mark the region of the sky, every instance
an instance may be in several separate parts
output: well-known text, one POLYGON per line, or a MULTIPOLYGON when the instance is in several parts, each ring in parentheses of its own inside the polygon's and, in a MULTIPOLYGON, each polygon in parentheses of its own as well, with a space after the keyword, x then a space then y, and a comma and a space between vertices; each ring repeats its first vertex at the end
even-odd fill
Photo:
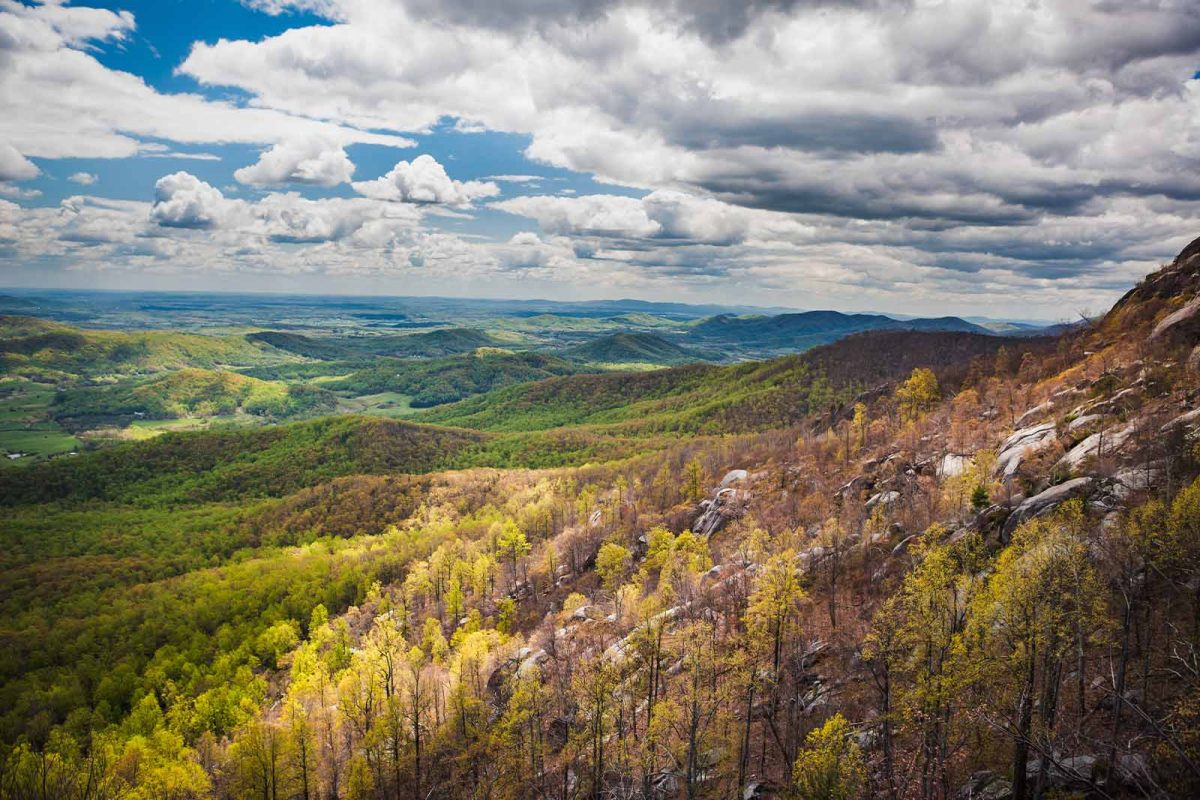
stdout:
POLYGON ((1192 0, 229 0, 0 0, 0 286, 585 299, 619 298, 1061 320, 1099 311, 1200 233, 1200 4, 1192 0))

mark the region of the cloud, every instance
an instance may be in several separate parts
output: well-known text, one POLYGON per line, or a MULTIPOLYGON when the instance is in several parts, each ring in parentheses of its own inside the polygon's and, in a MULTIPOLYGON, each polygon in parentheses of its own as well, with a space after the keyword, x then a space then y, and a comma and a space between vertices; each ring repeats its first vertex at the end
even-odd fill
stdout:
POLYGON ((995 308, 1098 306, 1193 235, 1200 194, 1200 5, 1179 0, 1086 3, 1075 0, 963 0, 951 4, 907 0, 362 0, 244 0, 264 13, 310 12, 326 19, 253 40, 198 41, 178 70, 212 96, 230 86, 244 102, 217 102, 199 94, 163 95, 131 75, 104 68, 91 53, 133 36, 133 18, 61 4, 31 6, 0 0, 0 108, 0 136, 20 159, 149 152, 149 145, 248 142, 267 147, 261 159, 238 173, 260 186, 332 185, 351 179, 340 153, 355 140, 396 145, 441 126, 525 137, 527 158, 628 189, 571 195, 512 197, 493 208, 531 220, 538 233, 478 243, 425 226, 472 224, 433 215, 497 196, 496 183, 533 175, 500 175, 480 181, 455 181, 429 156, 401 162, 385 176, 350 184, 359 196, 338 204, 280 192, 246 203, 188 183, 153 205, 163 222, 142 219, 156 245, 244 259, 256 269, 436 270, 480 276, 526 269, 548 280, 597 279, 591 286, 719 295, 733 285, 741 296, 800 305, 966 311, 983 294, 995 308))
POLYGON ((461 182, 450 178, 442 165, 431 156, 422 153, 410 162, 400 161, 385 175, 375 180, 355 182, 351 186, 360 194, 374 199, 410 203, 445 204, 459 206, 468 204, 473 200, 496 195, 500 192, 495 183, 475 181, 461 182))
POLYGON ((658 245, 674 243, 734 244, 743 241, 750 230, 752 215, 745 210, 717 200, 664 189, 639 198, 616 195, 592 195, 577 197, 551 196, 525 196, 492 203, 490 207, 536 220, 544 232, 558 235, 657 240, 658 245))
POLYGON ((0 182, 9 181, 29 180, 37 176, 40 172, 37 166, 26 158, 9 143, 0 141, 0 182))
POLYGON ((98 176, 94 174, 82 171, 71 174, 67 179, 68 180, 74 183, 85 186, 92 185, 98 181, 98 176))
POLYGON ((503 174, 487 176, 486 180, 513 183, 529 183, 544 180, 546 176, 515 174, 503 174))
POLYGON ((368 236, 379 243, 398 228, 412 229, 420 222, 421 214, 418 209, 362 198, 335 198, 307 199, 295 192, 271 193, 254 202, 227 197, 217 188, 186 172, 177 172, 158 179, 155 189, 155 200, 149 211, 149 220, 162 228, 204 230, 262 238, 278 243, 312 244, 346 239, 366 230, 368 236))
POLYGON ((351 181, 355 167, 341 146, 328 140, 317 137, 308 137, 276 144, 262 154, 255 164, 235 171, 234 178, 241 183, 258 186, 274 186, 286 183, 310 184, 328 187, 351 181))
POLYGON ((238 201, 226 199, 219 190, 189 173, 180 171, 160 178, 155 185, 155 200, 150 212, 150 218, 160 226, 178 228, 213 228, 227 221, 244 205, 238 201))
POLYGON ((260 107, 246 107, 189 93, 160 94, 137 76, 105 67, 89 51, 102 46, 124 43, 136 28, 133 14, 52 3, 31 6, 12 0, 0 0, 0 108, 0 140, 6 140, 26 156, 49 158, 78 157, 129 157, 144 147, 139 138, 150 137, 184 144, 229 143, 269 144, 305 136, 322 136, 341 143, 361 142, 403 147, 413 144, 404 137, 358 130, 354 127, 260 107))

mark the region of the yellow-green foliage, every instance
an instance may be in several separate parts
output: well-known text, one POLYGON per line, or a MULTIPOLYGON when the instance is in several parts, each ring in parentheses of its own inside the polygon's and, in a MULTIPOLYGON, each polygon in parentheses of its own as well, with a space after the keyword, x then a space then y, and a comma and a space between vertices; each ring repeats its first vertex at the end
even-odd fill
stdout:
POLYGON ((931 369, 924 368, 915 368, 907 380, 900 384, 895 393, 896 400, 900 408, 902 417, 907 420, 915 419, 929 410, 940 398, 940 390, 937 378, 931 369))
POLYGON ((248 341, 242 336, 222 335, 217 336, 164 331, 128 332, 86 330, 22 317, 2 317, 0 321, 0 367, 10 373, 48 376, 141 374, 193 367, 250 366, 292 360, 296 357, 265 345, 248 341))
POLYGON ((821 727, 809 733, 793 767, 793 796, 799 800, 849 800, 858 796, 867 781, 866 765, 859 746, 851 739, 852 731, 850 725, 841 714, 834 714, 821 727))

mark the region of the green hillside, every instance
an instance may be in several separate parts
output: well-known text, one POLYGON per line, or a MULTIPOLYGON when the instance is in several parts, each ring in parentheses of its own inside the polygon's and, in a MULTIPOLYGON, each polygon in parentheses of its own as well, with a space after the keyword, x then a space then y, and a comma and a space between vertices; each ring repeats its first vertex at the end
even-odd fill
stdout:
POLYGON ((289 360, 289 355, 238 336, 217 336, 163 331, 123 332, 85 330, 25 317, 0 317, 0 371, 35 378, 63 379, 78 375, 128 374, 158 372, 193 367, 211 369, 226 366, 250 366, 289 360))
POLYGON ((274 427, 224 431, 167 434, 149 441, 118 445, 68 459, 40 463, 0 472, 0 505, 11 505, 57 500, 178 501, 201 501, 251 497, 280 496, 340 475, 398 472, 423 473, 450 465, 466 450, 487 440, 485 434, 418 425, 372 417, 344 416, 274 427))
POLYGON ((563 349, 558 353, 563 357, 577 362, 593 364, 672 366, 706 360, 702 355, 690 349, 682 347, 654 334, 646 333, 619 333, 594 339, 583 344, 563 349))
POLYGON ((356 371, 346 377, 324 383, 323 387, 356 396, 386 392, 395 392, 411 396, 411 407, 422 408, 456 401, 465 397, 520 383, 524 383, 574 372, 576 368, 561 359, 542 354, 527 352, 516 353, 492 348, 482 348, 469 353, 427 360, 405 360, 389 359, 377 361, 369 368, 356 371))
POLYGON ((188 368, 143 382, 73 388, 59 392, 50 409, 52 415, 61 422, 73 420, 77 423, 98 418, 139 416, 154 419, 225 415, 240 411, 261 416, 286 417, 304 413, 329 412, 337 405, 335 399, 329 391, 303 385, 288 386, 281 383, 265 381, 231 372, 188 368))
POLYGON ((247 334, 245 340, 257 344, 266 344, 273 348, 303 357, 324 360, 361 359, 376 356, 423 358, 439 357, 469 352, 481 347, 495 346, 501 343, 497 339, 479 330, 468 328, 448 328, 413 334, 374 336, 367 335, 351 336, 324 336, 316 337, 284 332, 266 331, 247 334))
POLYGON ((604 426, 633 435, 670 431, 705 433, 751 431, 793 425, 808 415, 846 402, 858 391, 901 377, 919 365, 960 368, 974 357, 992 355, 1006 340, 983 335, 908 331, 854 336, 799 356, 724 366, 696 364, 646 373, 615 373, 561 377, 481 395, 415 416, 415 420, 493 431, 533 431, 571 425, 604 426))

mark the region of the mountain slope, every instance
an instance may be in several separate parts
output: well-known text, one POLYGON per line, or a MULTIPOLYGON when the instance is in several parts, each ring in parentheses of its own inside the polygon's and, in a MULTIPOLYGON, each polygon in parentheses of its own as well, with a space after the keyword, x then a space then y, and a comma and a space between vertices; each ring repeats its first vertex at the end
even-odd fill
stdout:
POLYGON ((564 358, 583 363, 606 364, 644 364, 665 366, 685 364, 706 360, 695 352, 651 333, 619 333, 597 338, 579 345, 562 349, 557 353, 564 358))
POLYGON ((280 496, 340 475, 397 472, 423 473, 450 465, 458 453, 486 440, 487 436, 475 432, 452 430, 371 417, 341 416, 294 424, 248 430, 167 434, 149 441, 120 445, 78 456, 0 472, 0 506, 59 500, 115 500, 128 503, 151 497, 159 501, 202 501, 252 497, 280 496))
POLYGON ((726 346, 735 352, 748 350, 778 353, 807 349, 832 342, 851 334, 874 330, 951 331, 984 334, 991 333, 984 328, 956 317, 928 319, 897 320, 882 315, 860 314, 845 314, 834 311, 812 311, 774 316, 741 316, 719 315, 702 321, 693 327, 688 337, 690 342, 711 346, 726 346))
POLYGON ((323 387, 355 396, 384 392, 396 392, 411 396, 410 405, 415 408, 423 408, 456 401, 468 396, 507 386, 575 372, 576 368, 559 358, 543 354, 527 352, 516 353, 492 348, 482 348, 469 353, 425 360, 400 360, 386 359, 339 379, 325 383, 323 387))
POLYGON ((0 371, 37 377, 60 377, 76 375, 105 375, 156 372, 192 367, 211 369, 223 366, 251 366, 295 359, 279 351, 237 336, 213 336, 166 331, 124 332, 85 330, 41 320, 21 317, 0 317, 0 371))
MULTIPOLYGON (((908 374, 916 366, 928 366, 961 376, 972 358, 991 356, 1012 340, 975 334, 896 331, 853 336, 802 355, 724 366, 698 364, 639 374, 616 373, 560 377, 485 394, 413 417, 424 421, 494 431, 534 431, 569 425, 602 426, 625 433, 680 431, 713 433, 757 430, 794 425, 812 413, 846 401, 857 392, 908 374)), ((1040 340, 1031 340, 1026 346, 1035 349, 1050 346, 1040 340)))
POLYGON ((143 382, 83 387, 59 391, 49 412, 60 421, 70 420, 78 424, 100 418, 143 416, 155 419, 234 414, 238 410, 251 414, 283 417, 305 412, 332 411, 336 400, 328 391, 300 385, 290 387, 281 383, 265 381, 231 372, 186 368, 143 382))

